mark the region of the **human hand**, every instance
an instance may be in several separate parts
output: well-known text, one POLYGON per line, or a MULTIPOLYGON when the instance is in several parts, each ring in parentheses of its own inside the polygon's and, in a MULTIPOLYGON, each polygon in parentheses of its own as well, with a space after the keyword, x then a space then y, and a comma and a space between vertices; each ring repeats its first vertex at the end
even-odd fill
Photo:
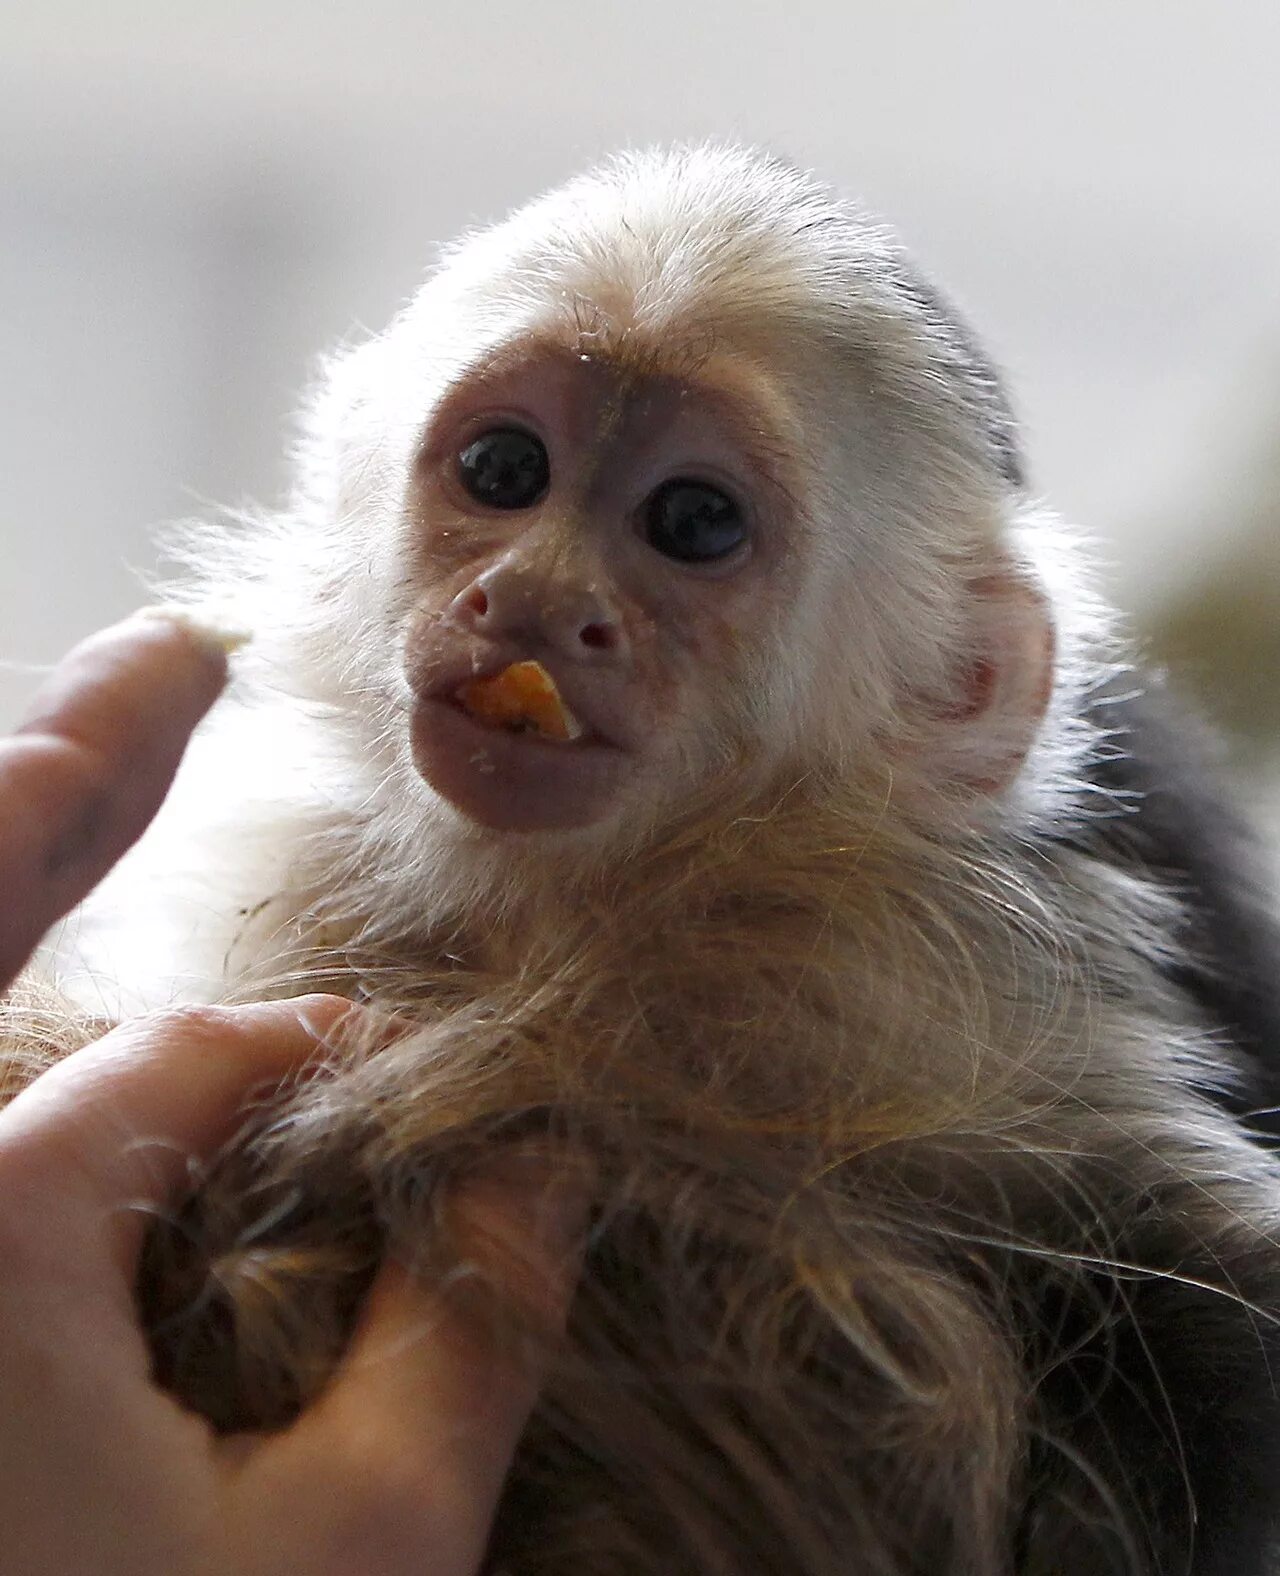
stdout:
MULTIPOLYGON (((478 1570, 512 1454, 536 1393, 537 1379, 448 1305, 392 1266, 381 1273, 343 1367, 315 1405, 278 1435, 222 1438, 154 1386, 132 1295, 136 1262, 146 1224, 235 1126, 247 1095, 296 1075, 355 1008, 340 998, 310 997, 291 1002, 162 1014, 123 1026, 41 1077, 0 1115, 0 1511, 6 1576, 330 1576, 464 1575, 478 1570)), ((16 739, 0 744, 0 886, 8 900, 0 931, 0 979, 15 972, 44 929, 89 889, 143 828, 165 793, 189 731, 220 689, 226 670, 222 653, 161 620, 138 620, 96 638, 73 653, 16 739)), ((493 1178, 462 1190, 453 1202, 487 1279, 558 1313, 573 1275, 566 1261, 578 1206, 493 1178)))
MULTIPOLYGON (((223 1439, 154 1386, 132 1296, 135 1262, 148 1217, 184 1182, 190 1158, 208 1154, 234 1125, 245 1091, 293 1074, 351 1006, 329 996, 291 1002, 161 1015, 130 1024, 54 1068, 0 1114, 0 1252, 6 1269, 0 1301, 0 1503, 6 1576, 285 1576, 285 1572, 321 1576, 468 1576, 480 1566, 495 1506, 536 1389, 534 1377, 497 1352, 451 1308, 395 1269, 383 1272, 340 1373, 312 1408, 279 1435, 223 1439)), ((485 1247, 489 1275, 526 1277, 541 1264, 547 1297, 562 1295, 566 1248, 555 1212, 520 1204, 509 1185, 490 1184, 454 1201, 485 1247)))

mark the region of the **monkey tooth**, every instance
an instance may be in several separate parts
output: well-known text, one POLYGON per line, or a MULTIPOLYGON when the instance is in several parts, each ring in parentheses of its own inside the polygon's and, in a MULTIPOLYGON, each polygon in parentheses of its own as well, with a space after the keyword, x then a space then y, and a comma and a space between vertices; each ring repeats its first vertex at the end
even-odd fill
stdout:
POLYGON ((569 742, 581 737, 584 729, 564 702, 550 673, 536 659, 514 663, 494 676, 469 681, 458 689, 455 697, 469 714, 481 721, 516 732, 533 732, 546 739, 569 742))

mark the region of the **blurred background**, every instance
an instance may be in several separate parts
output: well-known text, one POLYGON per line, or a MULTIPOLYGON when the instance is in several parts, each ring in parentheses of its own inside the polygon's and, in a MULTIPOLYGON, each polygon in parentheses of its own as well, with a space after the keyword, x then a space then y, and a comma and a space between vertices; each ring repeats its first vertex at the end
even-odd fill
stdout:
POLYGON ((806 163, 888 215, 970 314, 1004 365, 1025 420, 1037 487, 1099 538, 1111 588, 1154 653, 1168 659, 1221 723, 1244 791, 1280 834, 1280 9, 1274 0, 1036 0, 789 0, 484 3, 190 0, 47 0, 0 14, 0 723, 12 719, 39 666, 88 629, 138 603, 154 525, 223 503, 279 498, 289 414, 321 348, 385 320, 416 283, 438 244, 619 145, 702 135, 743 136, 806 163))

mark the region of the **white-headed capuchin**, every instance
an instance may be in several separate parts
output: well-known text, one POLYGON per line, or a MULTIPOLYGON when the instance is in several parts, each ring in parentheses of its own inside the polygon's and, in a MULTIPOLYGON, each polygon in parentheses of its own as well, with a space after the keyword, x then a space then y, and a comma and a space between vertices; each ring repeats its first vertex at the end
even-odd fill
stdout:
MULTIPOLYGON (((1279 1176, 1265 1136, 1280 1074, 1280 946, 1253 885, 1257 863, 1090 585, 1076 535, 1033 496, 1000 382, 963 324, 884 227, 804 174, 747 150, 701 147, 617 158, 456 246, 387 331, 334 357, 308 413, 286 508, 188 532, 173 601, 231 612, 255 637, 157 827, 53 948, 52 981, 95 1020, 167 1003, 333 988, 370 1004, 382 1038, 334 1047, 332 1074, 266 1099, 178 1216, 156 1226, 140 1286, 160 1380, 225 1430, 281 1426, 323 1386, 381 1257, 390 1251, 532 1344, 550 1372, 499 1513, 489 1570, 521 1576, 1262 1576, 1280 1527, 1279 1176), (450 1184, 510 1149, 591 1197, 578 1292, 562 1337, 493 1297, 456 1248, 450 1184)), ((82 1031, 14 1004, 12 1064, 82 1031)))

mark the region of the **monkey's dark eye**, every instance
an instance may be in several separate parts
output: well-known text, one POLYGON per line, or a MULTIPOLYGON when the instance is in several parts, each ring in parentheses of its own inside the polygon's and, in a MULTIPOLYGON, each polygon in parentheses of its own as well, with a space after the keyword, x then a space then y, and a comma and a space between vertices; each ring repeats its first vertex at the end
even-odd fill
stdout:
POLYGON ((537 437, 521 428, 496 428, 481 434, 460 451, 458 458, 459 476, 468 493, 479 503, 495 509, 512 510, 532 507, 546 491, 550 476, 549 460, 545 447, 537 437))
POLYGON ((664 483, 650 496, 645 507, 645 535, 650 545, 665 556, 685 563, 709 563, 726 557, 745 540, 747 532, 741 509, 731 498, 714 486, 700 481, 675 478, 664 483))

